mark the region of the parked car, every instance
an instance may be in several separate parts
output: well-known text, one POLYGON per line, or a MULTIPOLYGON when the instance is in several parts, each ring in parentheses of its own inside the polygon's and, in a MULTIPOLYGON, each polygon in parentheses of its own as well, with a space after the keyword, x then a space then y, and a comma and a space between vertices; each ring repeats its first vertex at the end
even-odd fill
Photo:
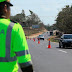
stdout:
POLYGON ((72 34, 63 34, 60 39, 59 41, 59 45, 60 49, 62 46, 63 48, 68 47, 72 47, 72 34))
POLYGON ((44 36, 43 35, 39 35, 38 38, 39 39, 40 39, 44 40, 44 36))

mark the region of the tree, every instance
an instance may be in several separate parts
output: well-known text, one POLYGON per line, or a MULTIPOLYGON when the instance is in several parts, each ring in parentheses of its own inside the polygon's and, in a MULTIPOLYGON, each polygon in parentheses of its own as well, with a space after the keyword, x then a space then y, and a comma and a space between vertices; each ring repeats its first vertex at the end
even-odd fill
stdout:
POLYGON ((33 25, 41 25, 41 27, 45 25, 44 24, 40 19, 38 16, 39 15, 36 15, 33 11, 29 10, 30 14, 31 15, 26 16, 24 10, 21 10, 23 11, 19 14, 14 15, 16 16, 12 16, 9 18, 13 21, 18 22, 23 25, 24 24, 26 23, 27 24, 23 26, 29 27, 33 25))
POLYGON ((43 23, 38 16, 39 15, 36 15, 33 11, 29 10, 30 14, 30 15, 25 18, 27 19, 26 22, 30 25, 28 26, 37 25, 43 25, 41 26, 45 25, 43 23))
POLYGON ((50 24, 46 25, 45 24, 45 28, 50 31, 51 29, 51 28, 50 24))
POLYGON ((62 9, 63 10, 59 12, 56 20, 56 27, 61 31, 65 33, 72 33, 71 29, 72 31, 72 5, 71 8, 68 4, 66 7, 62 9))
POLYGON ((13 21, 18 22, 21 23, 19 22, 24 22, 25 20, 25 14, 24 10, 21 11, 23 12, 14 16, 12 16, 9 18, 13 21))

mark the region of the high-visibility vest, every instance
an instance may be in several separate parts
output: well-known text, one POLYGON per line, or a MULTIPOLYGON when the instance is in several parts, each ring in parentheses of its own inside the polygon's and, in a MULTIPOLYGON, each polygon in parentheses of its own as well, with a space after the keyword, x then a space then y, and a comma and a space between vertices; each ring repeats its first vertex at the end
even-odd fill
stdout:
POLYGON ((18 23, 14 23, 7 19, 0 18, 0 72, 18 72, 18 62, 20 66, 24 67, 28 66, 32 64, 31 59, 31 55, 30 55, 27 43, 24 32, 21 25, 18 23))

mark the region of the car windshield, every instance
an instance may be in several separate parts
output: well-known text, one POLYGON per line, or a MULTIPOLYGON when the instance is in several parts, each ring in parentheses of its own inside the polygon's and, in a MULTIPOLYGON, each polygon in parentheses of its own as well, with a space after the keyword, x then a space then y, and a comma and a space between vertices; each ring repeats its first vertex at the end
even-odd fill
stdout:
POLYGON ((72 39, 72 35, 66 35, 65 34, 64 39, 72 39))

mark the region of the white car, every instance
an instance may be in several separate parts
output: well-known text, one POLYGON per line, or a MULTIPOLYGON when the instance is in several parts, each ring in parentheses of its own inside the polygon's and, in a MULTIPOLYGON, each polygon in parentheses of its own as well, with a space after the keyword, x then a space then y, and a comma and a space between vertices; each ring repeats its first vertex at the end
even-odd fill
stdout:
POLYGON ((43 35, 39 35, 38 37, 39 39, 43 39, 44 41, 44 36, 43 35))

